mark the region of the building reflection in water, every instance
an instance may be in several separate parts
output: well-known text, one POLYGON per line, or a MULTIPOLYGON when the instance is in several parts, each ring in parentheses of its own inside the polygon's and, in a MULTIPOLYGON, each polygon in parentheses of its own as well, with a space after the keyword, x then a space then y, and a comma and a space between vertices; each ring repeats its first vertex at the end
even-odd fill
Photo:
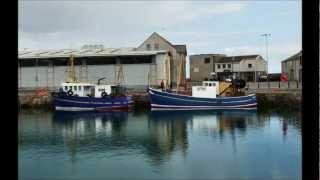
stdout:
POLYGON ((173 152, 182 152, 182 157, 186 156, 188 146, 187 131, 187 123, 189 119, 190 121, 191 116, 186 116, 180 112, 150 112, 148 119, 148 127, 150 135, 150 144, 146 146, 147 150, 146 152, 151 159, 151 161, 154 165, 158 165, 163 162, 169 161, 173 152))
POLYGON ((107 147, 103 138, 107 137, 121 135, 125 129, 128 117, 128 112, 55 112, 53 116, 53 126, 61 131, 62 136, 65 143, 68 147, 70 154, 71 160, 74 161, 76 160, 76 155, 77 151, 85 153, 92 153, 102 151, 107 147))
MULTIPOLYGON (((52 117, 51 112, 33 116, 26 113, 18 116, 24 120, 19 120, 19 144, 28 149, 28 144, 39 146, 44 145, 43 147, 62 145, 66 145, 72 162, 77 161, 77 153, 89 154, 106 153, 113 153, 120 156, 122 152, 132 153, 146 156, 149 163, 156 166, 162 163, 170 160, 173 154, 181 153, 182 159, 187 155, 190 144, 188 141, 188 134, 193 133, 212 137, 212 140, 218 143, 222 143, 227 139, 231 138, 234 152, 236 154, 237 138, 246 135, 248 127, 256 129, 263 128, 270 122, 270 115, 259 114, 255 111, 175 111, 161 112, 103 112, 99 113, 95 112, 55 112, 52 117)), ((283 118, 283 136, 287 135, 289 126, 300 127, 299 116, 295 119, 290 116, 283 118)), ((45 152, 50 153, 50 148, 45 152)))

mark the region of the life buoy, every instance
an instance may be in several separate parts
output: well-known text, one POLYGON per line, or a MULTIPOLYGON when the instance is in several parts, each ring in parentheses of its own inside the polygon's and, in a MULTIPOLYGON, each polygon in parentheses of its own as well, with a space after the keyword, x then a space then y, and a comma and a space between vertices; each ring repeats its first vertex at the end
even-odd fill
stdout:
POLYGON ((101 95, 101 97, 105 98, 107 95, 107 93, 106 92, 102 92, 101 95))
POLYGON ((74 95, 73 94, 73 91, 71 89, 66 93, 70 96, 74 95))

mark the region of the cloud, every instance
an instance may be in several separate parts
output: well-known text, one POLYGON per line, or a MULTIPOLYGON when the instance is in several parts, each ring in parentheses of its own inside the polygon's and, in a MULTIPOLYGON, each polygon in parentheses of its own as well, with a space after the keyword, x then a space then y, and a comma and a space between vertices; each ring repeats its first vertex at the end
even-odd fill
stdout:
MULTIPOLYGON (((273 45, 269 47, 269 72, 274 73, 282 72, 281 71, 281 61, 282 61, 296 53, 297 53, 302 49, 301 44, 294 42, 290 42, 292 43, 281 43, 273 45)), ((261 55, 265 60, 266 58, 266 50, 264 46, 254 46, 247 45, 243 46, 226 48, 225 49, 224 53, 230 56, 235 55, 241 55, 256 54, 261 55)))
MULTIPOLYGON (((268 47, 269 57, 271 59, 270 54, 277 54, 277 56, 285 56, 296 53, 300 50, 301 50, 301 44, 297 44, 299 43, 291 42, 293 43, 288 43, 282 44, 284 43, 273 45, 268 47)), ((244 46, 232 47, 226 48, 225 47, 224 52, 229 55, 236 55, 255 54, 259 54, 263 56, 265 56, 266 51, 266 47, 264 46, 254 46, 246 45, 244 46)))
POLYGON ((195 20, 200 20, 215 14, 234 13, 241 11, 247 4, 243 2, 215 2, 201 1, 197 2, 189 1, 150 1, 152 2, 140 1, 133 2, 127 1, 96 1, 92 2, 86 1, 19 1, 18 10, 19 8, 18 19, 19 41, 19 46, 32 46, 39 47, 38 45, 51 43, 66 46, 65 43, 69 41, 75 44, 79 42, 91 42, 98 41, 112 46, 137 45, 147 36, 154 31, 158 31, 164 28, 169 32, 178 27, 190 23, 195 20))

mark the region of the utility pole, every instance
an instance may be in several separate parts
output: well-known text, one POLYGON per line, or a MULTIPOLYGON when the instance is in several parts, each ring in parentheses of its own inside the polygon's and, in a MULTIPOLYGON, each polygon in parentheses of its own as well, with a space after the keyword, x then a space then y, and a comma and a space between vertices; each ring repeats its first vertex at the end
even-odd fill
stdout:
POLYGON ((266 54, 267 68, 267 74, 268 88, 270 88, 269 78, 268 73, 269 75, 268 66, 269 59, 268 56, 268 37, 272 35, 270 34, 264 34, 260 35, 265 37, 266 47, 266 54))
POLYGON ((267 68, 267 75, 269 71, 268 70, 268 64, 269 60, 268 55, 268 37, 272 35, 270 34, 264 34, 260 35, 265 37, 266 49, 266 54, 267 68))

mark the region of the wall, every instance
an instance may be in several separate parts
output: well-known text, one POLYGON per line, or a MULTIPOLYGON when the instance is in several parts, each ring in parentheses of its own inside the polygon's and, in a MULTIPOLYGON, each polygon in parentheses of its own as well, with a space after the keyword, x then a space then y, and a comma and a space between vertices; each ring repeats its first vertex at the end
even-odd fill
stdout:
POLYGON ((238 62, 231 63, 233 62, 220 63, 216 63, 215 68, 216 68, 216 72, 222 72, 225 70, 232 70, 232 65, 233 67, 233 71, 236 72, 245 72, 262 71, 266 71, 266 62, 260 59, 256 60, 257 59, 245 59, 238 62), (222 68, 222 65, 225 64, 226 64, 226 68, 222 68), (231 64, 231 68, 228 68, 227 64, 231 64), (250 68, 249 69, 248 64, 252 64, 252 67, 250 68), (220 64, 221 68, 219 70, 218 65, 219 64, 220 64))
POLYGON ((302 65, 300 65, 300 58, 301 56, 296 57, 296 58, 285 61, 284 60, 281 64, 282 68, 282 73, 285 73, 288 77, 289 80, 302 81, 302 74, 299 73, 302 73, 302 65), (293 73, 290 73, 291 69, 293 70, 293 73))
MULTIPOLYGON (((147 46, 147 44, 150 44, 150 48, 149 50, 166 50, 170 52, 172 57, 171 72, 171 80, 173 84, 175 84, 177 80, 177 69, 178 63, 180 60, 180 55, 173 46, 172 46, 162 38, 159 36, 155 34, 153 34, 144 42, 137 48, 140 50, 148 50, 147 46), (159 49, 157 49, 155 48, 155 44, 157 44, 159 45, 159 49)), ((183 70, 182 74, 182 78, 186 76, 185 70, 183 70)), ((183 62, 186 62, 186 56, 183 55, 183 62)))
POLYGON ((216 60, 222 57, 223 55, 206 54, 202 54, 200 55, 192 55, 189 57, 190 61, 189 72, 190 70, 190 77, 191 81, 203 81, 204 79, 209 77, 211 72, 217 72, 217 67, 214 66, 216 60), (209 63, 205 63, 205 58, 210 58, 210 62, 209 63), (195 72, 195 70, 198 70, 198 72, 195 72))
MULTIPOLYGON (((39 86, 40 87, 47 87, 47 67, 42 67, 35 68, 37 67, 21 67, 21 73, 19 73, 19 87, 30 88, 39 86), (36 72, 38 68, 38 84, 36 78, 36 72)), ((131 86, 142 85, 148 85, 148 75, 150 67, 150 64, 124 64, 123 67, 124 80, 124 84, 131 86)), ((110 83, 114 82, 115 76, 115 65, 88 65, 88 78, 89 82, 96 83, 99 78, 106 77, 105 81, 103 82, 110 83)), ((66 66, 54 66, 54 74, 55 86, 59 86, 63 82, 65 81, 68 75, 67 68, 66 66)), ((75 66, 76 76, 79 77, 79 70, 80 70, 79 66, 75 66)), ((160 74, 164 71, 159 71, 160 74)))

